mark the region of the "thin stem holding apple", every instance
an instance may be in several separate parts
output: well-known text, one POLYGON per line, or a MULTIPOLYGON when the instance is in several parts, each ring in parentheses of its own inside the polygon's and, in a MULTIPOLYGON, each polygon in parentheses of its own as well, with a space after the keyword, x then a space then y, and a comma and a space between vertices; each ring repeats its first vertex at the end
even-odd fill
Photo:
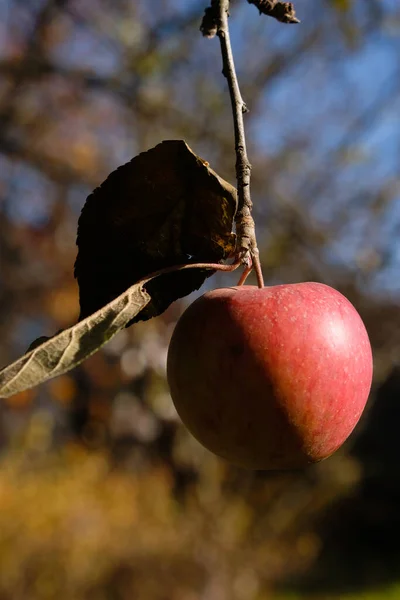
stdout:
MULTIPOLYGON (((242 98, 237 78, 230 38, 228 21, 230 0, 211 0, 211 6, 206 9, 200 29, 205 37, 213 38, 216 34, 220 40, 223 63, 223 73, 228 83, 233 115, 235 140, 237 189, 238 193, 238 208, 235 220, 237 237, 236 254, 236 260, 240 260, 244 267, 244 271, 237 285, 243 285, 253 267, 256 273, 257 281, 260 288, 264 287, 264 282, 257 244, 254 221, 252 215, 252 204, 250 190, 251 165, 247 155, 243 115, 248 110, 242 98)), ((294 6, 292 2, 281 2, 277 0, 248 0, 249 4, 254 4, 262 14, 272 17, 284 23, 299 23, 294 6)))
POLYGON ((253 267, 255 271, 259 288, 264 287, 264 283, 255 233, 255 226, 252 214, 252 203, 250 193, 250 182, 251 166, 247 154, 243 115, 248 110, 242 98, 237 78, 230 39, 228 22, 229 0, 212 0, 211 7, 206 10, 201 29, 204 35, 211 37, 217 35, 220 41, 223 64, 223 73, 227 80, 228 84, 232 108, 234 126, 236 161, 236 171, 238 198, 238 208, 235 220, 237 237, 236 256, 246 268, 239 282, 240 286, 244 282, 253 267))

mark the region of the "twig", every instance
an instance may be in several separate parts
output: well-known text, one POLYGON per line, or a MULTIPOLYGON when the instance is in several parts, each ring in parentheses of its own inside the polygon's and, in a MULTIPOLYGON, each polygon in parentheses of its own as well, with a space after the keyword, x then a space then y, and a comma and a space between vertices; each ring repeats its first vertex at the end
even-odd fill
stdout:
POLYGON ((255 270, 259 287, 263 288, 264 284, 257 245, 254 221, 252 217, 252 203, 250 193, 250 179, 251 167, 247 154, 243 117, 243 113, 248 111, 241 95, 236 73, 230 39, 228 23, 229 0, 212 0, 211 8, 206 10, 201 29, 204 35, 212 37, 214 31, 219 38, 223 62, 223 74, 227 79, 232 107, 234 127, 236 160, 236 171, 238 198, 238 209, 236 217, 236 228, 237 240, 236 255, 241 261, 248 273, 252 266, 255 270))
MULTIPOLYGON (((296 11, 293 2, 283 2, 276 0, 247 0, 249 4, 254 4, 258 9, 260 13, 274 18, 282 23, 293 24, 297 24, 301 22, 296 16, 296 11)), ((204 36, 211 38, 217 35, 218 25, 218 11, 215 0, 212 0, 212 6, 206 9, 200 29, 204 36)))
MULTIPOLYGON (((258 285, 261 289, 264 284, 256 238, 254 221, 252 217, 252 203, 250 193, 250 184, 251 166, 247 156, 243 114, 248 111, 241 95, 236 73, 230 39, 228 21, 230 0, 211 0, 211 6, 206 9, 200 29, 204 36, 211 38, 217 35, 220 41, 223 64, 223 74, 227 78, 233 114, 235 141, 237 188, 238 192, 238 209, 236 217, 236 231, 237 235, 236 260, 240 260, 245 268, 238 284, 242 286, 253 267, 256 273, 258 285)), ((293 3, 274 0, 248 0, 248 3, 253 4, 258 8, 261 14, 265 14, 285 23, 299 23, 293 3)))

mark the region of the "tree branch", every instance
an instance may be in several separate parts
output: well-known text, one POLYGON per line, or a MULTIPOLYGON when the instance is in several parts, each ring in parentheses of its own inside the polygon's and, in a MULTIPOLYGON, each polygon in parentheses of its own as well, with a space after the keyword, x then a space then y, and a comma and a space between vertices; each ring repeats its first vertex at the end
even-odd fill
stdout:
POLYGON ((223 65, 223 73, 227 80, 229 89, 233 116, 236 159, 236 171, 238 198, 238 208, 235 221, 237 237, 236 255, 249 272, 251 264, 256 271, 258 286, 263 288, 264 284, 256 238, 254 221, 252 217, 252 203, 250 193, 250 182, 251 166, 247 155, 243 115, 248 110, 241 95, 236 73, 230 39, 228 22, 229 0, 212 0, 211 8, 207 9, 200 29, 206 37, 212 37, 216 34, 220 40, 223 65))

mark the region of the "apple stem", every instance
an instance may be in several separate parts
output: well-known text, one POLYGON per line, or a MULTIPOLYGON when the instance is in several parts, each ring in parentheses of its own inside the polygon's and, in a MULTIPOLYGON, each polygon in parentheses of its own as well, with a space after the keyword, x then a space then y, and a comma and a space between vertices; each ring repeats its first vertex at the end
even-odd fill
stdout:
POLYGON ((245 267, 239 280, 237 284, 237 286, 240 286, 244 285, 244 284, 252 270, 252 265, 248 265, 250 266, 245 267))
POLYGON ((257 282, 259 288, 263 288, 264 286, 264 280, 262 271, 261 264, 259 257, 259 252, 257 247, 253 249, 253 264, 256 276, 257 282))
POLYGON ((235 219, 237 239, 236 250, 236 257, 246 267, 242 278, 246 279, 253 266, 257 277, 258 286, 262 288, 264 284, 256 237, 254 220, 252 216, 252 205, 250 190, 251 165, 247 155, 243 116, 248 110, 241 94, 236 73, 228 26, 229 0, 211 0, 211 7, 207 9, 200 29, 206 37, 211 37, 215 35, 219 36, 223 65, 223 74, 227 80, 231 102, 233 117, 235 142, 237 187, 238 197, 238 208, 235 219), (250 265, 250 271, 246 271, 250 265))

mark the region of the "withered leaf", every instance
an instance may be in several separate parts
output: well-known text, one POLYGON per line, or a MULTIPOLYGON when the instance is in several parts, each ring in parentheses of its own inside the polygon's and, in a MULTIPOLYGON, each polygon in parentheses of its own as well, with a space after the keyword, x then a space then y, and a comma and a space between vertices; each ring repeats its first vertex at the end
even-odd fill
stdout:
MULTIPOLYGON (((204 160, 195 155, 184 141, 170 139, 145 152, 140 154, 114 172, 88 197, 79 220, 77 241, 78 253, 75 265, 75 275, 79 283, 81 320, 112 300, 134 283, 150 273, 179 264, 206 262, 221 262, 234 251, 235 239, 232 229, 236 208, 236 190, 213 171, 204 160)), ((130 321, 146 320, 161 313, 175 300, 199 288, 214 271, 193 269, 160 276, 145 285, 152 301, 130 321)))
POLYGON ((42 338, 31 344, 30 349, 26 354, 0 372, 0 397, 5 398, 35 386, 49 379, 67 372, 75 367, 95 352, 133 319, 150 302, 150 296, 143 288, 143 284, 139 283, 134 285, 110 303, 80 322, 50 338, 42 338))

